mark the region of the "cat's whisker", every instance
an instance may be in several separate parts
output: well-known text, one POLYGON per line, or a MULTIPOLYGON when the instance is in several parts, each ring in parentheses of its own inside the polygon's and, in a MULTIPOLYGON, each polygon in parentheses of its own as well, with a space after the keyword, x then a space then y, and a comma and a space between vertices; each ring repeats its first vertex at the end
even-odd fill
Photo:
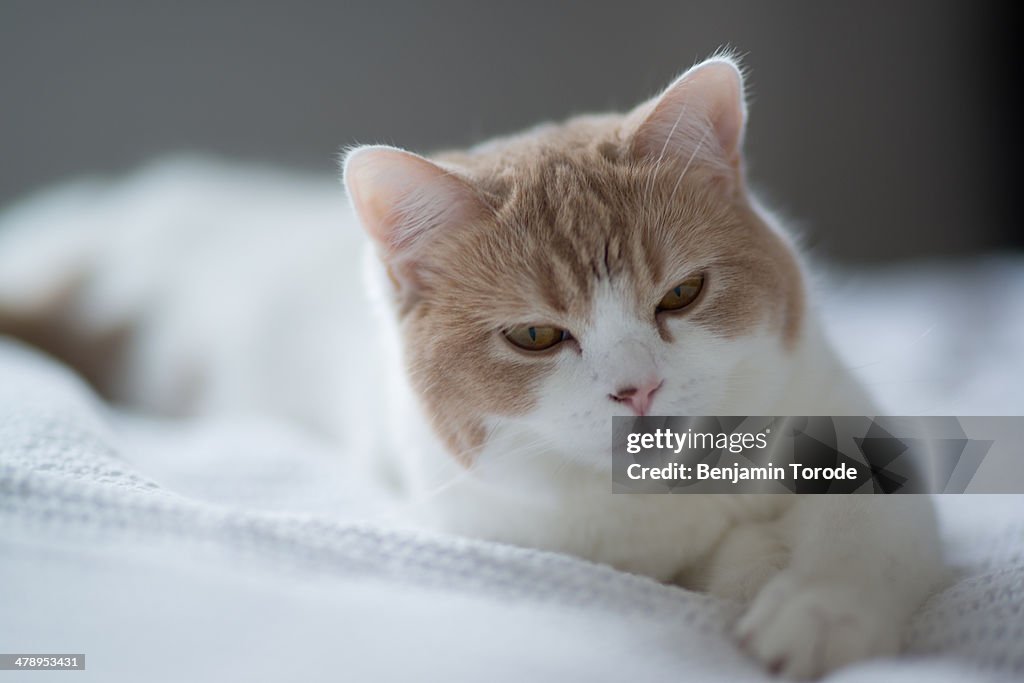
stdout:
MULTIPOLYGON (((455 485, 473 476, 476 472, 476 468, 472 464, 468 467, 461 468, 453 475, 431 488, 416 493, 414 497, 407 498, 403 505, 389 510, 384 514, 380 515, 377 519, 385 519, 406 517, 417 508, 424 506, 455 485)), ((492 427, 480 444, 463 450, 452 455, 453 459, 457 460, 465 458, 469 463, 476 463, 475 454, 489 441, 493 431, 492 427)), ((443 467, 442 463, 435 463, 439 467, 443 467)))
MULTIPOLYGON (((908 351, 930 334, 938 325, 938 323, 933 323, 920 334, 906 343, 899 351, 908 351)), ((874 360, 853 366, 844 366, 844 370, 855 371, 879 365, 888 361, 889 359, 879 356, 874 360)), ((896 356, 897 350, 890 348, 890 356, 896 356)))
MULTIPOLYGON (((474 462, 470 466, 462 469, 442 482, 428 489, 417 493, 415 497, 407 499, 404 504, 379 515, 376 519, 381 520, 396 518, 408 518, 418 508, 424 507, 453 487, 477 474, 480 468, 474 462)), ((538 451, 533 446, 549 443, 547 439, 541 438, 519 445, 513 450, 499 451, 493 455, 500 459, 522 456, 531 457, 537 457, 538 451)), ((458 455, 464 456, 480 448, 479 446, 464 451, 458 455)))

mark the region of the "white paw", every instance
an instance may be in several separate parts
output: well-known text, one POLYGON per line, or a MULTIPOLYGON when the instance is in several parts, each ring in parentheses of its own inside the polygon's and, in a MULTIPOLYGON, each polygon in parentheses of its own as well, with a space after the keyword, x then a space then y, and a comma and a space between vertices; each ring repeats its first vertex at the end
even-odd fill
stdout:
POLYGON ((771 578, 777 575, 785 566, 789 559, 788 553, 777 552, 773 554, 766 554, 755 560, 743 563, 738 562, 726 567, 716 568, 706 587, 706 592, 716 596, 748 603, 758 594, 771 578))
POLYGON ((899 650, 901 620, 891 616, 877 596, 866 595, 864 589, 838 579, 808 580, 785 570, 769 582, 737 625, 736 632, 741 647, 762 663, 773 673, 800 679, 815 678, 849 663, 868 658, 893 654, 899 650))

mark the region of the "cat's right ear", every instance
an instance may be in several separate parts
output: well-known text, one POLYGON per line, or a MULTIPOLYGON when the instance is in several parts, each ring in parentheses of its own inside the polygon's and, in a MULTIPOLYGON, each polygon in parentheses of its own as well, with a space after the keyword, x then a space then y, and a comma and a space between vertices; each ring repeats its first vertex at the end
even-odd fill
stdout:
POLYGON ((343 164, 343 178, 352 204, 364 229, 379 247, 379 251, 397 285, 402 286, 416 279, 416 264, 423 255, 423 248, 437 231, 447 230, 479 220, 484 214, 485 206, 472 186, 457 174, 413 153, 387 146, 362 146, 347 152, 343 164))

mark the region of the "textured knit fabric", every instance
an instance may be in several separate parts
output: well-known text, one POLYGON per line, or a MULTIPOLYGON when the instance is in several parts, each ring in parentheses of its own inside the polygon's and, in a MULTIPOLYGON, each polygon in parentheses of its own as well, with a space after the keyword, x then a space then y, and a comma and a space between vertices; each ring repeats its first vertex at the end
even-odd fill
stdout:
MULTIPOLYGON (((114 411, 98 400, 68 369, 12 341, 0 341, 0 652, 86 653, 86 672, 31 674, 32 680, 121 681, 519 680, 586 681, 773 680, 734 647, 728 632, 739 606, 566 556, 401 529, 404 511, 349 467, 344 456, 286 424, 265 420, 154 420, 114 411)), ((921 608, 909 628, 905 655, 855 665, 830 676, 835 681, 980 681, 1024 679, 1024 496, 949 496, 938 501, 949 556, 957 575, 921 608)), ((903 372, 946 381, 957 408, 1004 406, 1003 412, 1021 412, 1020 355, 1009 355, 1024 316, 991 318, 992 329, 972 332, 991 343, 974 351, 951 331, 941 342, 903 351, 903 372), (960 374, 951 373, 943 355, 951 348, 961 350, 960 374)), ((937 268, 920 274, 882 276, 836 297, 835 327, 867 324, 881 300, 901 307, 930 281, 940 288, 948 285, 937 268)), ((934 401, 934 389, 907 382, 885 395, 888 401, 934 401)), ((1024 289, 1024 268, 1003 264, 1007 277, 992 287, 1024 289)), ((0 671, 0 683, 18 675, 0 671)))

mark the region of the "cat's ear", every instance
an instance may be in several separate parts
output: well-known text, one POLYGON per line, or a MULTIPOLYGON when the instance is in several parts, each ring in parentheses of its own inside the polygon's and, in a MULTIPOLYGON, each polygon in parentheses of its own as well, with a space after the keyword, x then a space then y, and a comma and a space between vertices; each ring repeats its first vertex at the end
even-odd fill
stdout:
POLYGON ((630 143, 633 154, 664 160, 669 154, 691 161, 707 161, 739 172, 741 164, 741 151, 746 119, 746 108, 742 73, 735 60, 727 56, 716 56, 692 67, 655 98, 641 105, 630 115, 634 127, 630 143))
POLYGON ((485 206, 472 186, 453 172, 413 153, 387 146, 362 146, 348 152, 343 163, 343 177, 351 202, 363 227, 380 248, 380 253, 394 275, 412 277, 417 260, 422 257, 422 248, 436 231, 447 230, 478 220, 484 213, 485 206))

